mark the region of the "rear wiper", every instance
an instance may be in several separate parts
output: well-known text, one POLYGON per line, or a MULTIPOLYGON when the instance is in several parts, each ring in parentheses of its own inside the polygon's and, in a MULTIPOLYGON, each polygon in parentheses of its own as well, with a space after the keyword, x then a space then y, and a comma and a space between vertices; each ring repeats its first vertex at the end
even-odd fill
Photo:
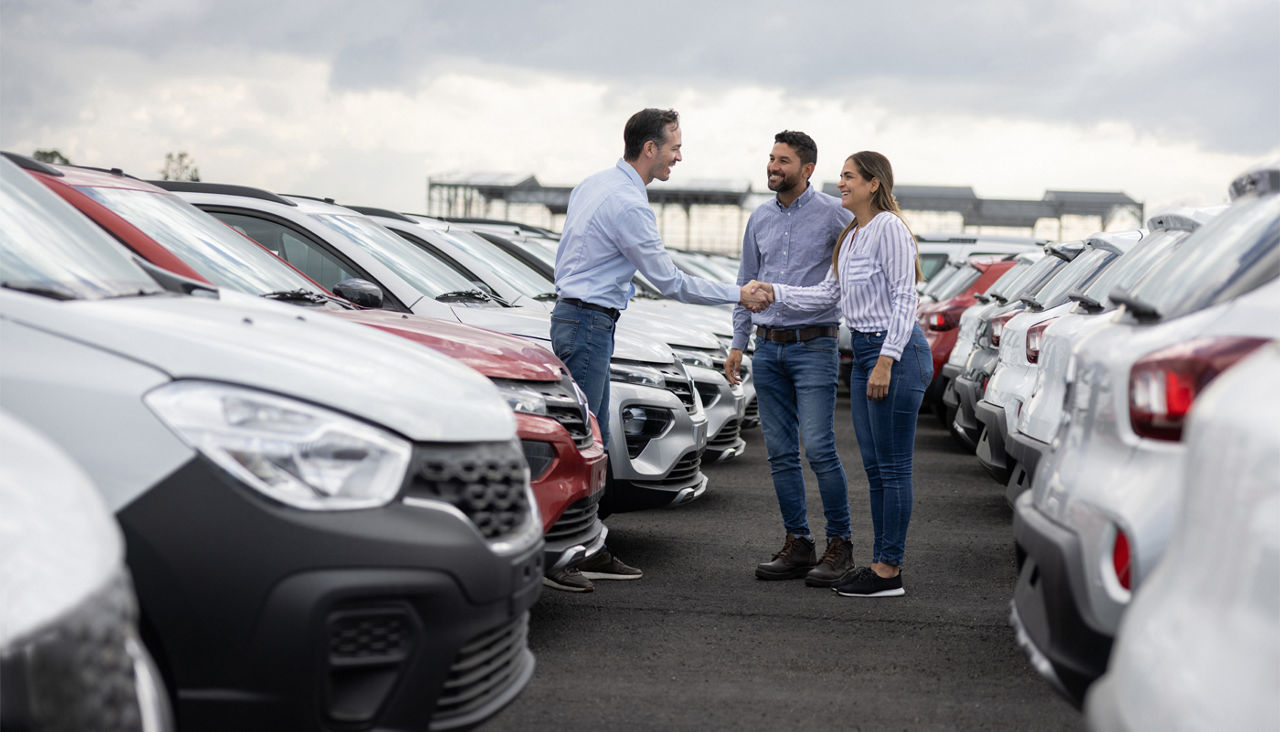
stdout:
POLYGON ((77 299, 77 294, 69 288, 56 283, 34 284, 23 284, 4 281, 0 283, 0 287, 26 293, 47 297, 52 299, 65 301, 77 299))
POLYGON ((261 296, 269 299, 287 302, 308 302, 318 304, 329 302, 329 298, 319 293, 300 288, 299 289, 283 291, 276 291, 264 294, 261 296))
POLYGON ((1021 296, 1019 300, 1027 305, 1032 311, 1036 312, 1044 310, 1044 306, 1038 300, 1035 296, 1029 296, 1021 296))
POLYGON ((442 293, 434 298, 439 301, 464 300, 487 302, 494 301, 491 296, 478 289, 472 289, 468 290, 459 290, 442 293))
POLYGON ((1135 297, 1127 291, 1117 289, 1108 296, 1111 300, 1125 307, 1127 311, 1140 321, 1148 321, 1159 320, 1161 316, 1155 306, 1135 297))
POLYGON ((1078 303, 1087 311, 1091 313, 1095 313, 1100 312, 1103 308, 1102 304, 1084 293, 1077 291, 1073 291, 1068 296, 1069 299, 1078 303))

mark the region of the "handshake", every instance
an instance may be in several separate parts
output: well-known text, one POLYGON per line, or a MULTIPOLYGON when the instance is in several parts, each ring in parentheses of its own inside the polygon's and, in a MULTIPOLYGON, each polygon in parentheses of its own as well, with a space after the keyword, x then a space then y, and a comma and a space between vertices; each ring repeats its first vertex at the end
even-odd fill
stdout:
POLYGON ((761 312, 774 302, 774 293, 772 284, 753 280, 741 287, 741 297, 739 304, 754 312, 761 312))

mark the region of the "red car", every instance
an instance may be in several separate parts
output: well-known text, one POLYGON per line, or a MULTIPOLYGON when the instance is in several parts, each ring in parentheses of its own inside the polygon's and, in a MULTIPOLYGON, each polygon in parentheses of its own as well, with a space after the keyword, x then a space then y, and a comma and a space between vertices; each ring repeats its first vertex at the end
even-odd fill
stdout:
MULTIPOLYGON (((167 191, 119 172, 43 164, 8 156, 145 260, 174 274, 221 288, 297 304, 393 333, 452 357, 492 379, 513 408, 545 534, 547 571, 574 563, 602 548, 607 531, 597 516, 596 506, 604 488, 607 463, 597 422, 561 361, 547 349, 522 339, 457 323, 387 310, 361 310, 340 299, 250 239, 167 191)), ((428 378, 422 387, 431 388, 428 378)))
POLYGON ((933 379, 925 394, 924 405, 933 407, 936 413, 945 421, 946 411, 941 399, 946 386, 942 371, 957 341, 959 320, 964 311, 977 302, 976 296, 983 293, 1002 275, 1015 264, 1012 257, 992 256, 973 256, 964 262, 942 290, 936 293, 936 301, 921 301, 917 313, 918 320, 929 344, 933 361, 933 379))

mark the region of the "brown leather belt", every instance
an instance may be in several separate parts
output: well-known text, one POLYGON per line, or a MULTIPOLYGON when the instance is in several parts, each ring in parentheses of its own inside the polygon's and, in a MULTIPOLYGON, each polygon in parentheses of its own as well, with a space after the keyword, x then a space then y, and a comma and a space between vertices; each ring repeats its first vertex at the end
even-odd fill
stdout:
POLYGON ((786 343, 807 341, 821 337, 834 337, 838 335, 838 326, 817 326, 787 329, 771 329, 764 326, 757 326, 756 333, 758 337, 767 340, 777 343, 786 343))

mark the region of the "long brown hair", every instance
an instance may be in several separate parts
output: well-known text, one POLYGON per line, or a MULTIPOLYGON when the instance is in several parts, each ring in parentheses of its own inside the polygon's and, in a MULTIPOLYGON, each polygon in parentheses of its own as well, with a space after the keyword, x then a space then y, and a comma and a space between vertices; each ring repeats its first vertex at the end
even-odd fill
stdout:
MULTIPOLYGON (((872 196, 871 205, 876 213, 887 211, 895 215, 910 229, 902 215, 896 199, 892 193, 893 183, 893 172, 889 161, 883 154, 871 151, 862 151, 849 156, 845 162, 852 161, 858 174, 868 181, 878 179, 880 184, 872 196)), ((838 274, 838 258, 844 239, 852 229, 860 223, 854 218, 839 235, 833 254, 832 270, 838 274)), ((915 261, 916 277, 917 281, 924 280, 918 252, 915 261)))

